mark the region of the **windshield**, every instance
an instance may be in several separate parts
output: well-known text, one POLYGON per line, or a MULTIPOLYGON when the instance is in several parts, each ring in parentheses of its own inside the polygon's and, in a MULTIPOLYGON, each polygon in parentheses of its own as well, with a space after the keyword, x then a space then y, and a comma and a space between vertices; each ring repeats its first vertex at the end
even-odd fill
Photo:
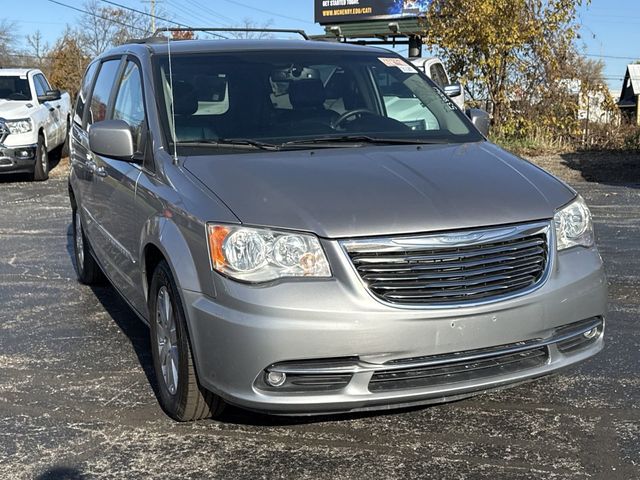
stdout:
POLYGON ((21 78, 18 76, 0 76, 0 99, 13 100, 31 100, 31 93, 28 81, 26 78, 21 78))
POLYGON ((403 59, 387 52, 303 51, 278 51, 216 53, 172 56, 173 96, 171 90, 168 57, 162 56, 155 58, 156 79, 162 86, 162 110, 168 143, 172 144, 172 122, 175 117, 175 131, 178 147, 197 146, 213 151, 224 145, 260 147, 265 145, 283 147, 335 142, 382 142, 388 140, 394 143, 455 143, 483 140, 481 136, 449 98, 429 80, 403 59), (171 112, 172 97, 174 102, 174 116, 171 112))

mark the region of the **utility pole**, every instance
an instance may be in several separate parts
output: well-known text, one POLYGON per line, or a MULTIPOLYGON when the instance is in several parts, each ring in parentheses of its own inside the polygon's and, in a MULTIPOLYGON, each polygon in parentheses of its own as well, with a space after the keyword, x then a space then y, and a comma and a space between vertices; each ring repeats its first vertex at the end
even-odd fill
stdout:
POLYGON ((155 23, 155 0, 150 0, 150 4, 151 22, 151 33, 155 32, 156 28, 155 23))
POLYGON ((142 0, 142 3, 149 3, 150 5, 150 13, 149 15, 151 19, 151 33, 154 33, 156 30, 156 2, 162 1, 160 0, 142 0))

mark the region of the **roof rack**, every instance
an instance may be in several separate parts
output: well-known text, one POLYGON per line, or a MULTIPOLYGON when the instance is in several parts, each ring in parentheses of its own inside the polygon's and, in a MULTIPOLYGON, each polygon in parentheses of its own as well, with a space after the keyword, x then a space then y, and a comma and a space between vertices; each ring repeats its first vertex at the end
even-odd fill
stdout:
POLYGON ((223 33, 227 32, 232 33, 236 32, 249 33, 287 33, 299 35, 305 40, 311 40, 304 30, 288 29, 255 28, 220 28, 198 27, 167 27, 157 29, 150 38, 158 37, 160 33, 169 32, 218 32, 223 33))

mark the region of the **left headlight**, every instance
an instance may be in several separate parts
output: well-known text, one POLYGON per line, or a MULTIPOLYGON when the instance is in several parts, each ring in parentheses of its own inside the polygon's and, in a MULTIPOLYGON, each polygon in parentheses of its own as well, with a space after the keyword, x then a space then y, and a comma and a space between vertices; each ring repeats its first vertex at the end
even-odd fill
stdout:
POLYGON ((311 234, 281 231, 259 228, 253 228, 235 225, 208 224, 207 229, 209 250, 212 266, 217 271, 234 279, 249 282, 264 282, 287 277, 331 277, 330 267, 317 237, 311 234))
POLYGON ((32 123, 30 119, 20 119, 18 120, 9 120, 5 121, 5 123, 12 135, 13 134, 18 134, 27 133, 33 130, 32 123))
POLYGON ((592 219, 591 214, 586 204, 580 195, 574 201, 556 212, 554 217, 554 221, 556 232, 556 239, 557 249, 561 250, 576 246, 591 247, 594 243, 594 237, 592 219))

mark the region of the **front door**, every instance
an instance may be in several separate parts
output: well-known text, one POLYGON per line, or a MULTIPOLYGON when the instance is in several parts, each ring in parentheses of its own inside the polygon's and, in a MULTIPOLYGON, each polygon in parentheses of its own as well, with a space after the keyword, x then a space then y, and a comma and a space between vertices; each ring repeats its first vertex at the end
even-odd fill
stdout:
MULTIPOLYGON (((44 126, 48 146, 50 150, 54 146, 58 145, 59 136, 58 132, 60 121, 60 117, 61 113, 58 107, 60 102, 54 101, 47 101, 42 103, 42 106, 48 110, 48 116, 44 126)), ((46 93, 50 88, 46 80, 43 75, 38 73, 33 76, 33 82, 36 94, 39 97, 46 94, 46 93)))
POLYGON ((140 252, 139 245, 143 221, 136 200, 136 186, 143 169, 137 162, 142 160, 144 154, 146 134, 146 120, 140 71, 138 65, 132 61, 127 61, 116 91, 112 96, 113 108, 109 110, 108 118, 122 120, 130 126, 132 134, 136 161, 128 162, 94 154, 95 168, 92 187, 94 198, 91 214, 99 232, 104 268, 123 294, 136 306, 140 306, 140 300, 144 298, 141 280, 140 252))

